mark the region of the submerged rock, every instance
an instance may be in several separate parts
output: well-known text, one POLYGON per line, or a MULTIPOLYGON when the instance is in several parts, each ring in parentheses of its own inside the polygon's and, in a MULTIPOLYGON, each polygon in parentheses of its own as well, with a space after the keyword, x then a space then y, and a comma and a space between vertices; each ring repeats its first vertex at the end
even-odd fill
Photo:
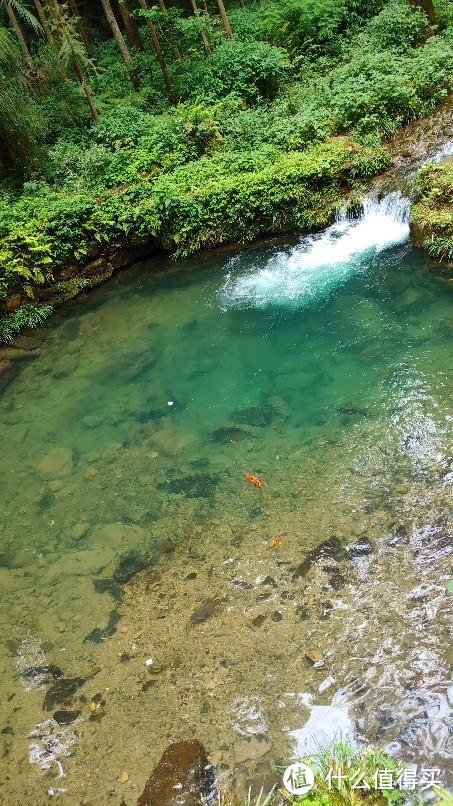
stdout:
POLYGON ((21 677, 25 680, 35 684, 39 685, 60 679, 64 677, 62 670, 56 665, 51 664, 49 665, 31 667, 21 672, 21 677))
POLYGON ((52 710, 57 705, 62 705, 74 695, 81 686, 86 682, 86 678, 61 678, 55 685, 48 689, 44 698, 43 707, 44 710, 52 710))
POLYGON ((268 426, 277 413, 272 406, 256 406, 238 410, 230 417, 236 422, 250 425, 251 426, 264 428, 268 426))
POLYGON ((369 417, 370 413, 367 409, 350 407, 340 407, 336 410, 343 414, 350 416, 356 416, 369 417))
POLYGON ((190 616, 189 621, 193 623, 200 623, 204 621, 211 616, 224 600, 221 598, 210 598, 206 602, 195 609, 190 616))
POLYGON ((134 576, 147 568, 152 564, 150 558, 145 556, 137 551, 131 551, 123 556, 115 569, 113 576, 113 581, 114 583, 123 585, 130 581, 134 576))
POLYGON ((178 494, 183 493, 189 498, 207 497, 213 494, 214 489, 220 480, 219 474, 203 473, 196 473, 179 478, 174 479, 168 483, 165 482, 158 485, 158 489, 162 489, 173 494, 178 494))
POLYGON ((138 806, 198 806, 202 798, 206 799, 213 793, 214 785, 213 767, 208 761, 204 747, 196 740, 172 743, 164 752, 160 760, 146 784, 143 792, 138 801, 138 806))
POLYGON ((351 545, 346 547, 346 552, 349 558, 351 558, 368 555, 374 551, 374 547, 371 541, 367 538, 363 538, 351 545))
POLYGON ((75 721, 81 714, 81 710, 72 710, 74 711, 66 710, 56 711, 53 715, 53 719, 60 725, 65 725, 70 724, 75 721))
POLYGON ((329 582, 330 587, 334 590, 338 591, 345 587, 348 582, 347 577, 343 574, 339 572, 335 572, 330 578, 328 582, 329 582))
POLYGON ((238 427, 232 426, 221 426, 213 431, 211 437, 214 442, 221 443, 227 443, 231 441, 236 442, 250 438, 251 434, 238 427))
POLYGON ((50 451, 39 463, 37 467, 38 475, 44 480, 50 480, 58 478, 62 478, 70 475, 73 470, 73 452, 70 448, 64 447, 57 447, 50 451))
POLYGON ((103 628, 98 627, 94 629, 83 639, 83 643, 91 642, 98 643, 114 634, 116 631, 116 626, 121 618, 120 614, 116 610, 112 610, 109 616, 107 626, 103 628))
POLYGON ((343 555, 343 550, 341 540, 333 534, 332 536, 319 544, 313 551, 307 552, 305 558, 295 569, 292 577, 293 581, 306 575, 314 563, 320 560, 333 559, 337 561, 341 559, 343 555))
POLYGON ((121 522, 115 522, 117 523, 101 524, 94 527, 90 536, 87 541, 91 545, 102 547, 121 548, 126 548, 130 545, 138 545, 145 539, 146 535, 143 529, 137 525, 132 526, 121 522))

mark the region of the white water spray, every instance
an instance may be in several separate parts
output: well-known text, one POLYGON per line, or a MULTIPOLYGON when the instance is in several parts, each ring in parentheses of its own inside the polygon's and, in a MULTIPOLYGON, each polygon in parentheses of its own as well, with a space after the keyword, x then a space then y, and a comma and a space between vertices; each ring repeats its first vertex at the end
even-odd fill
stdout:
POLYGON ((264 264, 249 267, 245 272, 241 271, 241 259, 232 262, 231 271, 220 292, 222 307, 263 307, 277 304, 292 307, 302 307, 315 299, 324 298, 333 289, 353 274, 365 270, 376 255, 384 250, 407 241, 409 236, 409 200, 398 193, 390 193, 380 201, 374 198, 365 198, 361 216, 356 219, 348 218, 346 214, 340 215, 335 223, 318 235, 306 237, 296 246, 288 250, 281 250, 271 256, 264 264))

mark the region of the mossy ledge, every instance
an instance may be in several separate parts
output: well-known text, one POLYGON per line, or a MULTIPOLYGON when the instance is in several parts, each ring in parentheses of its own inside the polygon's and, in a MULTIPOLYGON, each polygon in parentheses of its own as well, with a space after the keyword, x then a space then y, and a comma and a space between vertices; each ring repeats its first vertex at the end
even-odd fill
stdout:
POLYGON ((413 242, 417 245, 426 248, 430 256, 442 261, 443 267, 449 274, 453 274, 453 158, 448 158, 439 164, 430 163, 422 167, 418 172, 415 182, 416 202, 412 208, 411 234, 413 242))
POLYGON ((369 177, 376 175, 389 165, 390 159, 386 148, 363 146, 346 137, 339 137, 301 151, 283 153, 271 148, 265 159, 262 152, 248 154, 244 160, 230 160, 228 153, 202 158, 162 176, 156 182, 145 176, 140 186, 115 188, 107 195, 97 198, 85 192, 68 198, 65 192, 48 190, 38 206, 24 195, 20 202, 23 225, 19 233, 16 219, 3 221, 3 236, 0 241, 0 340, 8 340, 20 329, 43 319, 53 308, 108 279, 113 273, 140 258, 163 250, 180 256, 228 243, 250 241, 261 236, 298 230, 304 232, 320 229, 332 221, 336 211, 342 204, 358 205, 357 191, 369 177))

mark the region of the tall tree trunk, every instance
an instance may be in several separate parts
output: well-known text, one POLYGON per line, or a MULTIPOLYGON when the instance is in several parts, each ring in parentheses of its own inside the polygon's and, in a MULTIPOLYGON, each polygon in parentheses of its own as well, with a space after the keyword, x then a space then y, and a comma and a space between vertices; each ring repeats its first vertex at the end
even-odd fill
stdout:
POLYGON ((239 2, 241 9, 244 9, 245 7, 244 0, 239 0, 239 2))
POLYGON ((78 30, 81 37, 88 52, 91 46, 91 42, 86 28, 82 17, 78 8, 76 0, 69 0, 70 7, 73 14, 76 17, 78 30))
MULTIPOLYGON (((119 50, 124 61, 128 67, 132 67, 132 61, 130 53, 118 25, 109 0, 100 0, 106 17, 111 29, 119 50)), ((137 89, 140 85, 140 81, 136 71, 132 70, 130 75, 133 86, 137 89)))
MULTIPOLYGON (((165 83, 172 103, 176 104, 177 100, 174 88, 169 74, 166 65, 160 46, 156 31, 150 17, 146 15, 146 20, 151 39, 155 50, 157 59, 161 68, 165 83)), ((139 0, 141 6, 144 11, 148 12, 148 8, 146 0, 139 0)))
POLYGON ((136 21, 132 15, 132 11, 129 0, 120 0, 119 5, 120 10, 129 45, 136 48, 140 51, 144 51, 143 41, 142 41, 138 26, 136 21))
MULTIPOLYGON (((209 42, 205 33, 202 29, 201 31, 201 35, 205 50, 206 54, 210 56, 212 52, 210 47, 209 42)), ((192 7, 195 15, 199 19, 199 10, 197 5, 196 0, 191 0, 192 7)))
POLYGON ((55 55, 61 77, 64 81, 68 81, 68 77, 67 73, 58 57, 58 53, 57 48, 53 39, 52 34, 47 21, 43 7, 40 0, 34 0, 34 4, 41 24, 51 48, 55 55))
POLYGON ((32 60, 31 55, 29 51, 18 20, 14 12, 13 8, 9 5, 8 0, 3 0, 3 4, 5 8, 12 27, 19 42, 25 62, 28 64, 32 64, 32 60))
POLYGON ((234 40, 234 38, 229 21, 224 5, 223 0, 217 0, 223 25, 225 29, 228 39, 232 41, 234 40))
POLYGON ((45 33, 46 37, 49 42, 52 42, 52 36, 44 11, 43 7, 40 0, 34 0, 34 3, 37 13, 39 19, 42 27, 45 33))
POLYGON ((435 24, 436 18, 435 11, 433 5, 433 0, 408 0, 409 4, 410 4, 423 10, 427 16, 430 24, 435 24))
MULTIPOLYGON (((171 47, 176 60, 181 60, 181 55, 178 46, 172 41, 170 41, 171 47)), ((161 11, 164 12, 166 11, 166 6, 164 0, 158 0, 159 6, 161 11)))
POLYGON ((89 106, 91 115, 94 121, 98 121, 99 117, 97 110, 95 106, 90 92, 88 87, 86 83, 86 79, 83 71, 79 63, 76 58, 73 67, 74 73, 76 77, 79 82, 83 92, 85 96, 89 106))

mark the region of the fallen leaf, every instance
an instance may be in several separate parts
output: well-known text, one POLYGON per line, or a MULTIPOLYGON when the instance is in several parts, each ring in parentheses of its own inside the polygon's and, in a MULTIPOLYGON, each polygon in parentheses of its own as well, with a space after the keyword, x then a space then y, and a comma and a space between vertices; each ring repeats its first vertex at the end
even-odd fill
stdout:
POLYGON ((122 775, 120 780, 123 784, 127 782, 129 778, 129 776, 127 772, 124 772, 122 775))

